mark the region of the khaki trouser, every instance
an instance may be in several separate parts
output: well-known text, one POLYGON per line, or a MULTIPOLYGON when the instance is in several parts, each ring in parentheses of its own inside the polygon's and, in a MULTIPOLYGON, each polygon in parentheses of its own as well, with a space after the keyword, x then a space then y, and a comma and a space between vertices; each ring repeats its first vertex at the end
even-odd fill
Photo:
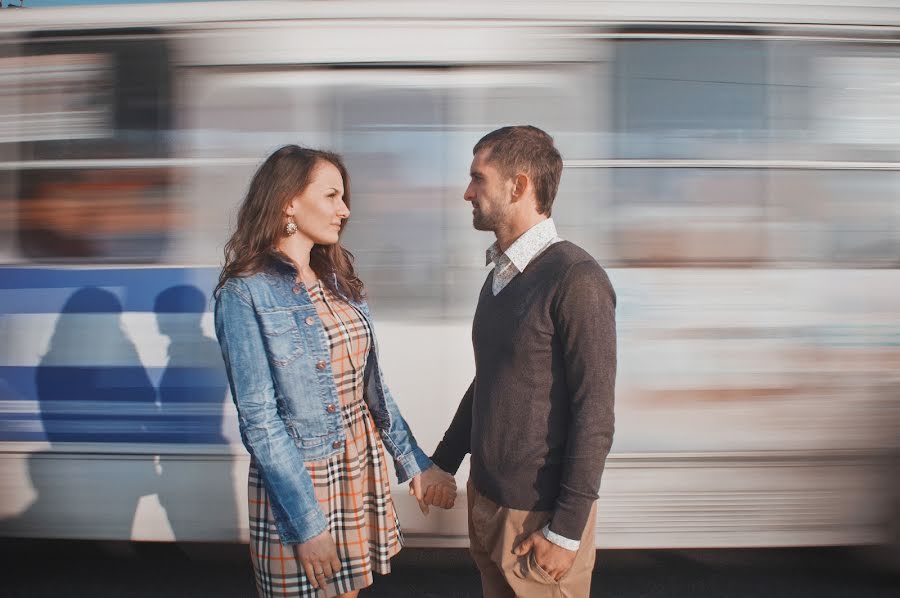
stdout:
POLYGON ((572 567, 557 583, 535 561, 533 551, 524 557, 517 557, 512 551, 521 541, 535 531, 540 530, 549 520, 552 513, 541 511, 523 511, 500 506, 478 493, 471 482, 467 484, 470 551, 481 575, 484 598, 587 598, 590 593, 591 576, 595 559, 595 547, 594 534, 596 515, 596 503, 593 507, 581 539, 581 543, 572 567))

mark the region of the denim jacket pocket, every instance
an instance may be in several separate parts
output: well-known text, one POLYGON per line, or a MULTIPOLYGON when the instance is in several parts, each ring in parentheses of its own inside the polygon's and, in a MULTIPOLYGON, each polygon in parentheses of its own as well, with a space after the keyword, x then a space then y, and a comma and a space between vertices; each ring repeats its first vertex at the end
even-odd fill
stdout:
POLYGON ((296 423, 291 421, 285 424, 289 433, 294 440, 298 447, 305 448, 315 448, 322 445, 331 440, 331 435, 326 433, 313 435, 301 433, 296 423))
POLYGON ((322 460, 340 451, 334 447, 334 441, 339 437, 335 434, 312 435, 306 434, 301 434, 295 422, 287 422, 286 425, 289 433, 298 449, 301 459, 305 462, 322 460))
POLYGON ((267 347, 267 354, 271 363, 278 367, 285 367, 297 359, 303 352, 302 339, 291 311, 272 311, 259 314, 261 327, 267 347))
POLYGON ((299 442, 301 447, 305 449, 310 449, 319 447, 329 442, 331 436, 327 435, 312 437, 303 437, 299 438, 299 442))

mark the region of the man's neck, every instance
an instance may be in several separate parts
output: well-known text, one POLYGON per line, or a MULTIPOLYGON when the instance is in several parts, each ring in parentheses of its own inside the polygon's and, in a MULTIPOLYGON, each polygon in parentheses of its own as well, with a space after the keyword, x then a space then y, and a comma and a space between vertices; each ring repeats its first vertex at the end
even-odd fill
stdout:
POLYGON ((510 223, 505 227, 499 227, 494 231, 498 246, 501 253, 505 252, 516 240, 533 227, 543 221, 548 219, 547 215, 534 213, 510 223))

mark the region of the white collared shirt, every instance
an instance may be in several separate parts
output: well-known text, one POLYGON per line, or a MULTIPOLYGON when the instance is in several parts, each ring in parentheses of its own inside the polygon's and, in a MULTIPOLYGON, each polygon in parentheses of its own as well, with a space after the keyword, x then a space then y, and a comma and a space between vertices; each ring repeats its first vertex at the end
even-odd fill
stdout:
POLYGON ((553 244, 562 240, 558 235, 553 218, 548 218, 535 225, 519 237, 506 251, 501 253, 496 241, 486 250, 486 265, 494 263, 494 271, 492 291, 495 296, 517 275, 523 271, 532 260, 553 244))

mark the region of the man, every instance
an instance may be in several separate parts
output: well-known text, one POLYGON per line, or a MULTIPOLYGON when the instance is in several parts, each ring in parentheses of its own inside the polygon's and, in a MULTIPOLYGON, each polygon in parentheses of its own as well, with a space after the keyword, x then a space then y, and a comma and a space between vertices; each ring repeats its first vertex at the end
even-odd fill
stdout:
MULTIPOLYGON (((488 263, 494 263, 480 294, 472 330, 476 374, 432 460, 444 470, 455 474, 466 453, 472 453, 468 494, 470 550, 480 571, 485 597, 588 596, 595 554, 594 535, 597 495, 605 460, 611 446, 614 426, 614 389, 616 366, 615 293, 604 271, 586 251, 558 237, 550 214, 562 171, 562 160, 549 134, 529 125, 494 130, 476 144, 465 200, 472 204, 474 228, 494 232, 497 241, 487 250, 488 263)), ((443 500, 439 490, 426 491, 426 502, 443 500)))

